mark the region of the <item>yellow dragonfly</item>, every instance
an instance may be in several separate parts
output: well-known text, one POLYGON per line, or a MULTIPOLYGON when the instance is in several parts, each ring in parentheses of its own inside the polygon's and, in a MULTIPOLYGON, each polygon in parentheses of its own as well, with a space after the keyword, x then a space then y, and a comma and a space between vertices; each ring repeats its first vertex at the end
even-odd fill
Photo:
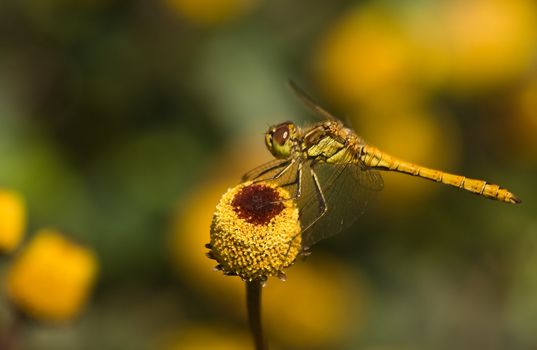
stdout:
POLYGON ((324 120, 308 127, 300 127, 291 122, 284 122, 269 128, 265 135, 265 142, 268 149, 276 159, 252 170, 243 176, 243 181, 276 181, 281 186, 293 188, 294 198, 298 203, 302 228, 302 246, 307 249, 320 240, 336 234, 354 222, 363 212, 372 193, 380 191, 383 187, 383 181, 379 171, 392 171, 411 175, 456 187, 487 198, 508 203, 521 203, 520 199, 506 189, 483 180, 473 179, 428 168, 397 158, 365 143, 352 129, 345 127, 343 123, 316 103, 301 89, 291 81, 290 86, 307 107, 324 120))

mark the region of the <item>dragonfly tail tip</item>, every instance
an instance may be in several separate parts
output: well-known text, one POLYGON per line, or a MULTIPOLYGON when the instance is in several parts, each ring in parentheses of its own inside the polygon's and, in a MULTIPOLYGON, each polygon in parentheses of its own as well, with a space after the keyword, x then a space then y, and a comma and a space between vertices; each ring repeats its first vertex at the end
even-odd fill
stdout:
POLYGON ((514 204, 518 204, 522 202, 521 199, 514 195, 512 195, 510 199, 509 197, 509 202, 514 204))

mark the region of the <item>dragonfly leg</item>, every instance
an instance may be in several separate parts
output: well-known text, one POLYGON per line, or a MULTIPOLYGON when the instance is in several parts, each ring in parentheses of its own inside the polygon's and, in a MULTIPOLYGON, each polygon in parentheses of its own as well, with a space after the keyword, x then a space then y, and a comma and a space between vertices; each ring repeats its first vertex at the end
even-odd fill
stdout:
POLYGON ((318 216, 305 228, 302 230, 303 232, 307 230, 311 227, 327 212, 328 208, 325 198, 316 173, 314 172, 313 167, 310 169, 312 178, 314 182, 314 186, 318 196, 319 202, 319 208, 320 212, 318 216))
MULTIPOLYGON (((295 179, 287 183, 279 185, 280 187, 284 187, 293 185, 297 183, 297 188, 293 197, 287 198, 283 200, 274 202, 273 203, 290 200, 295 200, 301 196, 302 188, 302 162, 299 162, 296 174, 295 179)), ((257 179, 252 182, 254 183, 264 181, 271 181, 279 179, 284 174, 297 162, 296 158, 290 161, 286 166, 275 175, 271 178, 265 179, 257 179)), ((273 169, 278 168, 277 167, 271 168, 273 169)))
POLYGON ((294 164, 296 161, 296 159, 293 159, 288 162, 288 164, 284 163, 278 165, 272 168, 265 171, 257 177, 256 178, 253 182, 254 183, 260 182, 263 181, 271 181, 279 179, 282 175, 286 173, 294 164), (278 173, 273 176, 269 178, 259 178, 261 175, 271 170, 276 169, 282 166, 284 166, 284 168, 278 172, 278 173))
POLYGON ((296 184, 297 186, 294 196, 276 202, 280 202, 289 200, 293 200, 297 199, 301 196, 302 192, 302 164, 303 163, 299 162, 298 167, 296 174, 296 176, 294 180, 288 183, 280 185, 280 187, 282 187, 291 186, 296 184))
POLYGON ((281 167, 287 166, 289 159, 285 159, 283 160, 278 160, 267 163, 260 166, 243 175, 242 180, 243 181, 253 180, 255 182, 263 181, 260 179, 263 175, 281 167))
MULTIPOLYGON (((270 203, 277 203, 290 200, 295 200, 301 196, 302 188, 302 162, 299 162, 296 174, 295 179, 287 183, 279 185, 281 187, 291 186, 292 185, 297 184, 297 188, 294 196, 292 197, 272 202, 270 203)), ((293 158, 287 165, 283 164, 280 164, 276 166, 271 168, 271 170, 285 165, 285 167, 277 173, 277 174, 270 178, 264 179, 260 179, 258 178, 251 183, 255 183, 265 181, 273 181, 278 179, 282 176, 297 162, 297 158, 293 158)))
POLYGON ((296 199, 300 197, 302 193, 302 163, 299 163, 298 167, 297 176, 295 182, 297 182, 297 187, 294 198, 292 199, 296 199))
MULTIPOLYGON (((325 215, 328 210, 328 206, 318 179, 318 177, 313 168, 313 163, 310 170, 310 171, 314 184, 315 189, 318 196, 319 202, 319 214, 307 227, 303 228, 299 234, 292 238, 291 242, 304 232, 310 228, 320 219, 325 215)), ((309 247, 304 245, 302 248, 303 251, 308 251, 309 247)))

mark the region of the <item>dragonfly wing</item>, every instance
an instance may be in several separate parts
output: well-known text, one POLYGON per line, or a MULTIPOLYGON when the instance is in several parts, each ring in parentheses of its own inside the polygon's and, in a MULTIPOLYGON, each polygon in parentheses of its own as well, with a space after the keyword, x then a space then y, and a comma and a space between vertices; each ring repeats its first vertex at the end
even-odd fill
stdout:
POLYGON ((302 247, 310 247, 321 240, 337 234, 355 222, 363 213, 372 195, 383 188, 383 181, 379 172, 369 169, 364 169, 358 165, 350 164, 335 165, 329 164, 316 164, 313 170, 317 175, 324 196, 327 209, 326 213, 319 218, 322 211, 322 200, 315 188, 315 184, 310 175, 310 165, 304 173, 303 184, 303 195, 298 199, 300 211, 301 226, 306 230, 302 233, 302 247), (312 223, 314 224, 308 227, 312 223))
POLYGON ((244 174, 241 179, 242 182, 259 179, 265 179, 273 177, 277 172, 282 170, 290 161, 286 159, 274 159, 255 168, 244 174))
POLYGON ((300 88, 297 84, 290 80, 289 85, 293 91, 308 108, 313 112, 322 118, 334 121, 339 120, 323 108, 318 105, 304 90, 300 88))

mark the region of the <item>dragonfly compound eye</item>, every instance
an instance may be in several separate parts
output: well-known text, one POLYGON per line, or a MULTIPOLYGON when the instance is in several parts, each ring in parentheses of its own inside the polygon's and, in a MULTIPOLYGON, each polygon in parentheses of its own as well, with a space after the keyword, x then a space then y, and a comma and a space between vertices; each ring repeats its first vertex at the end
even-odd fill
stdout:
POLYGON ((289 138, 290 134, 289 123, 285 123, 278 126, 277 126, 273 134, 273 141, 280 145, 284 145, 287 141, 289 138))
POLYGON ((294 130, 294 126, 291 122, 286 122, 278 125, 270 129, 266 135, 266 139, 265 141, 268 148, 275 157, 280 158, 284 158, 288 157, 291 153, 292 149, 292 142, 290 142, 292 138, 294 130))

